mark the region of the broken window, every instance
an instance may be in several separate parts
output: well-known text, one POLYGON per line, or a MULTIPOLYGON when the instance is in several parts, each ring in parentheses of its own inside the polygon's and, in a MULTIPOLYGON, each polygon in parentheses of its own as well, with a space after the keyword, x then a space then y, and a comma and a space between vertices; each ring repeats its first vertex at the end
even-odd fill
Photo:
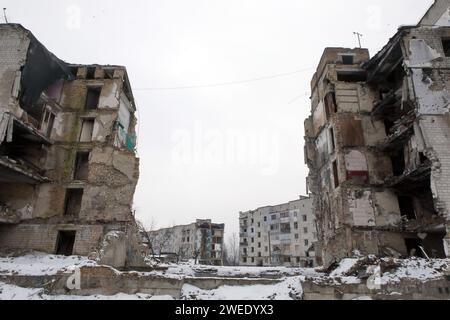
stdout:
POLYGON ((50 138, 53 128, 55 120, 55 115, 47 109, 48 110, 45 110, 43 118, 41 125, 41 131, 46 137, 50 138))
POLYGON ((338 71, 337 74, 337 80, 343 82, 366 82, 367 78, 367 73, 364 71, 338 71))
POLYGON ((86 100, 86 106, 85 104, 86 110, 93 110, 97 109, 99 105, 100 97, 102 89, 101 87, 88 87, 87 91, 86 100))
POLYGON ((70 73, 74 76, 72 77, 77 78, 78 74, 78 67, 70 67, 70 73))
POLYGON ((306 234, 308 233, 308 229, 306 226, 303 231, 304 231, 305 235, 306 234))
POLYGON ((331 153, 333 153, 335 151, 336 147, 335 140, 334 129, 331 127, 329 130, 330 140, 331 142, 330 146, 331 144, 331 153))
POLYGON ((420 239, 416 238, 406 238, 405 241, 405 243, 407 250, 409 256, 413 256, 423 258, 423 252, 422 242, 420 239))
POLYGON ((401 214, 403 217, 407 217, 408 220, 414 220, 418 217, 416 217, 416 213, 414 207, 413 200, 411 197, 405 196, 398 196, 399 205, 401 214))
POLYGON ((65 208, 64 215, 67 216, 74 216, 74 217, 78 216, 81 210, 82 199, 83 195, 83 189, 66 189, 65 208))
POLYGON ((95 79, 95 74, 96 68, 94 67, 87 67, 86 79, 91 79, 89 80, 95 79))
POLYGON ((342 61, 344 65, 353 65, 354 63, 354 56, 352 55, 342 55, 342 61))
POLYGON ((59 231, 57 236, 56 253, 58 255, 70 256, 73 254, 73 250, 76 236, 76 231, 59 231))
POLYGON ((74 174, 74 180, 78 180, 82 181, 88 179, 89 167, 89 160, 90 152, 77 152, 76 156, 74 174))
POLYGON ((450 39, 442 39, 443 49, 446 57, 450 57, 450 39))
POLYGON ((326 115, 327 115, 327 119, 329 119, 332 113, 337 113, 338 110, 337 109, 336 97, 335 92, 328 92, 324 98, 326 115))
POLYGON ((309 245, 309 240, 305 239, 304 241, 304 245, 307 246, 309 245))
POLYGON ((92 141, 94 125, 95 119, 83 119, 82 122, 82 128, 79 141, 82 142, 90 142, 92 141))
POLYGON ((294 229, 296 229, 297 231, 298 227, 298 222, 294 222, 294 229))
POLYGON ((393 172, 394 176, 400 176, 404 174, 406 164, 405 163, 405 158, 403 149, 402 149, 395 152, 391 155, 391 160, 393 168, 393 172))
POLYGON ((333 161, 332 167, 334 180, 334 186, 335 188, 339 187, 340 182, 339 181, 339 177, 337 161, 333 161))
POLYGON ((303 222, 307 222, 307 216, 305 215, 302 216, 303 222))

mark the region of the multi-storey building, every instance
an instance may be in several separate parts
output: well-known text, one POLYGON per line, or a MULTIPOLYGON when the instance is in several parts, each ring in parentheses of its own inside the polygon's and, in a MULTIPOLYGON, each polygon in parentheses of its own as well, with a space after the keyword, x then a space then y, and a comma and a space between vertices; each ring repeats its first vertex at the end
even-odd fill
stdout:
POLYGON ((67 64, 53 55, 27 30, 20 25, 3 23, 0 27, 0 150, 0 248, 34 250, 67 255, 87 255, 96 250, 109 232, 123 232, 125 241, 131 241, 134 235, 128 234, 135 224, 131 206, 139 174, 139 162, 135 152, 135 103, 125 67, 113 66, 67 64))
POLYGON ((208 265, 223 265, 224 230, 225 224, 215 224, 208 220, 197 220, 196 222, 188 225, 181 225, 148 232, 150 244, 155 255, 172 255, 178 257, 179 260, 184 260, 195 259, 198 263, 208 265))
POLYGON ((450 253, 450 97, 450 3, 446 0, 437 0, 417 26, 402 26, 385 47, 371 59, 367 49, 326 48, 311 83, 312 95, 312 115, 305 122, 306 141, 305 158, 310 169, 308 181, 309 189, 315 196, 315 212, 318 224, 319 241, 316 253, 325 265, 350 255, 356 250, 364 254, 399 256, 448 257, 450 253))
POLYGON ((314 265, 315 256, 314 245, 317 239, 315 220, 312 208, 313 199, 307 197, 300 197, 300 199, 283 204, 272 206, 263 207, 255 210, 240 213, 240 265, 247 266, 300 266, 305 267, 314 265))

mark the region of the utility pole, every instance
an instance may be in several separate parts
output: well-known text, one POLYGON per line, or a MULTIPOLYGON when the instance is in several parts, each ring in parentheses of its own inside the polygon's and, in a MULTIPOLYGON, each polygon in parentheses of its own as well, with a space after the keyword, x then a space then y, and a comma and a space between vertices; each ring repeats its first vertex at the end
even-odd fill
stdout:
POLYGON ((7 17, 6 12, 7 8, 3 8, 4 19, 5 19, 6 24, 8 24, 9 23, 7 17))
POLYGON ((361 39, 363 36, 364 35, 358 32, 353 32, 358 38, 359 48, 362 48, 361 41, 361 39))

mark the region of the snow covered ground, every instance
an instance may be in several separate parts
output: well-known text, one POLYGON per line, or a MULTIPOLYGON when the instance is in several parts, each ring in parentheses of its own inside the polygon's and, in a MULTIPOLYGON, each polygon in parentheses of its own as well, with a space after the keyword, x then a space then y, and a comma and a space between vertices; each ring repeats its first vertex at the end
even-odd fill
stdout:
POLYGON ((175 300, 169 296, 153 296, 145 294, 140 294, 130 295, 121 293, 111 296, 96 295, 86 296, 62 295, 51 295, 45 294, 45 289, 26 288, 10 285, 0 282, 0 300, 175 300))
MULTIPOLYGON (((182 299, 217 300, 287 300, 300 298, 302 294, 302 287, 301 282, 307 278, 315 282, 342 283, 352 284, 361 282, 360 274, 370 275, 379 274, 376 281, 380 285, 399 282, 406 277, 424 281, 441 277, 449 273, 450 259, 436 259, 429 261, 424 259, 412 258, 406 260, 385 258, 381 259, 374 257, 345 258, 330 274, 321 273, 313 269, 277 267, 268 268, 246 267, 223 267, 195 265, 191 263, 176 265, 168 265, 166 270, 147 272, 138 272, 142 275, 157 275, 169 278, 201 277, 255 279, 261 278, 278 279, 280 283, 273 285, 267 285, 259 284, 243 286, 222 286, 214 290, 203 290, 188 284, 183 285, 181 295, 182 299)), ((0 257, 0 276, 27 275, 33 276, 44 275, 54 275, 59 272, 70 271, 77 267, 88 266, 97 266, 96 262, 85 257, 64 257, 34 252, 18 257, 0 257)), ((50 295, 43 289, 23 288, 4 283, 0 281, 0 300, 136 300, 173 299, 167 296, 154 296, 143 294, 119 294, 112 296, 93 295, 89 296, 50 295)))

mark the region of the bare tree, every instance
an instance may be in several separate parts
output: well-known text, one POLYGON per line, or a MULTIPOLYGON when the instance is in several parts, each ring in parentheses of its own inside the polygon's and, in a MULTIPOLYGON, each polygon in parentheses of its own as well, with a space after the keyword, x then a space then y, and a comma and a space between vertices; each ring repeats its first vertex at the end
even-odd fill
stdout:
POLYGON ((148 232, 153 230, 154 229, 156 225, 155 220, 153 217, 150 224, 150 229, 147 230, 145 227, 143 222, 137 219, 135 219, 136 225, 139 231, 140 235, 145 241, 147 244, 149 249, 152 256, 155 257, 155 251, 153 250, 153 246, 152 241, 148 233, 148 232))
POLYGON ((239 263, 239 238, 237 234, 233 233, 228 239, 227 243, 225 244, 224 251, 224 256, 226 264, 232 266, 237 266, 239 263))

